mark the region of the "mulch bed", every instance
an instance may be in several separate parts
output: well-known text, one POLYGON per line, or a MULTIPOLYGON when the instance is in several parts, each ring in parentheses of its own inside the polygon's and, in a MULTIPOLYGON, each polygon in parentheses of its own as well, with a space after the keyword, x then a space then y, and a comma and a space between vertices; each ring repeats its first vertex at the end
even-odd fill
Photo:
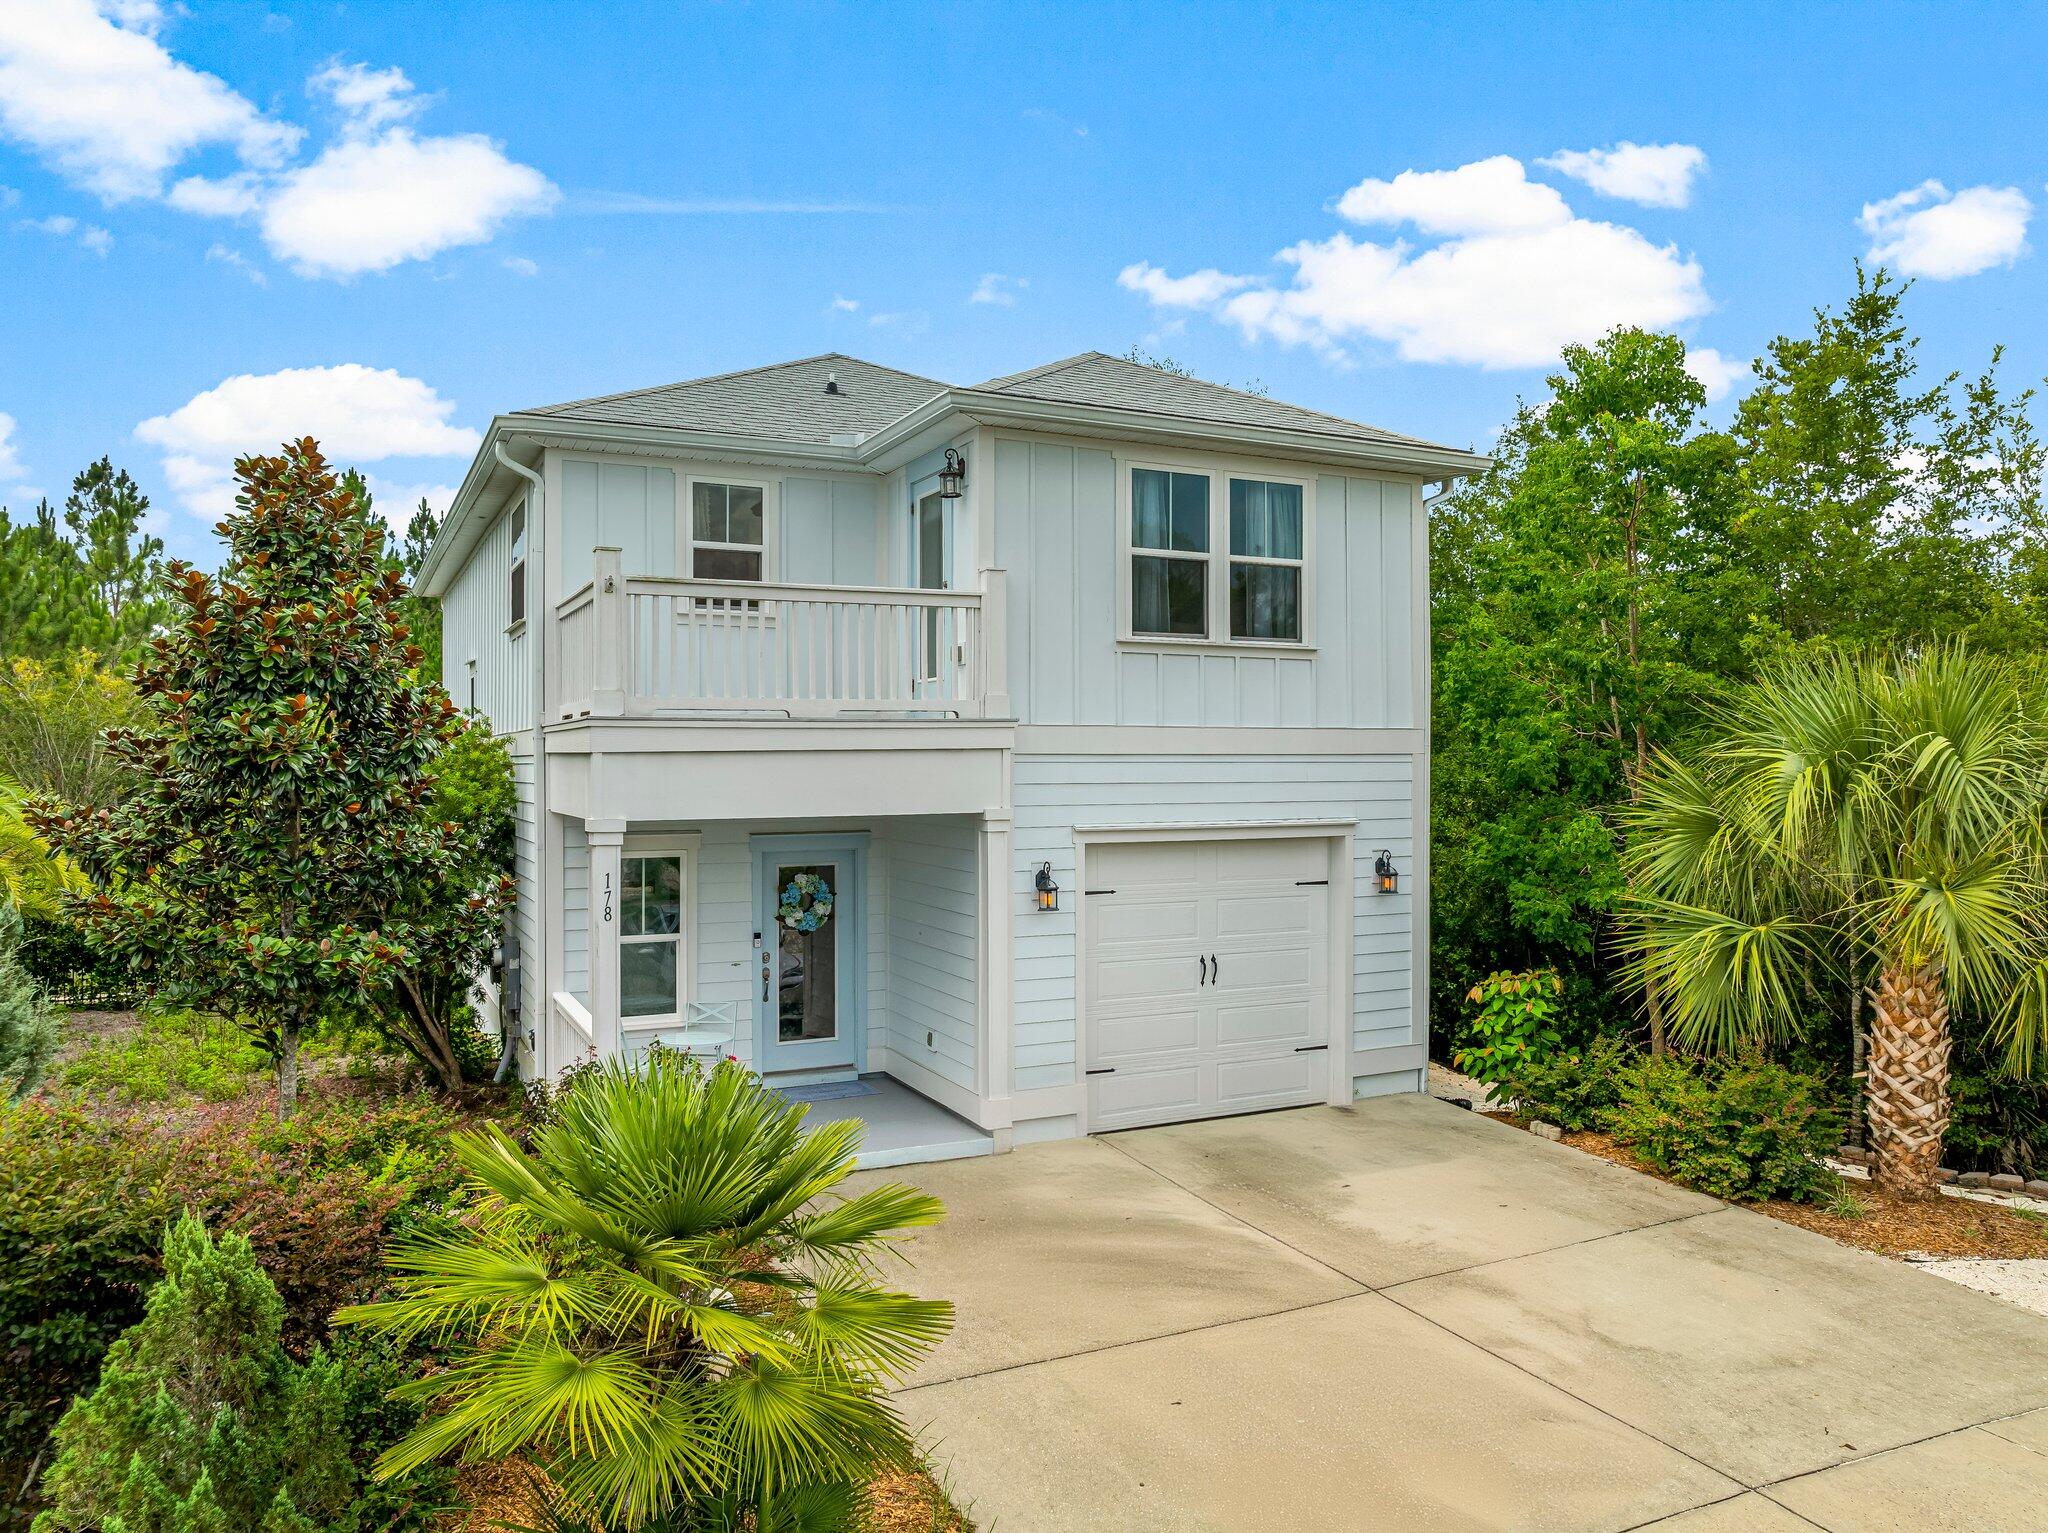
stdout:
MULTIPOLYGON (((437 1533, 498 1533, 507 1526, 546 1526, 546 1478, 517 1460, 466 1467, 457 1480, 457 1492, 469 1509, 447 1514, 437 1526, 437 1533)), ((960 1514, 929 1474, 921 1470, 886 1472, 868 1486, 868 1504, 858 1525, 860 1533, 973 1533, 973 1526, 960 1514)))
MULTIPOLYGON (((1826 1205, 1775 1200, 1744 1206, 1873 1253, 1894 1257, 1918 1255, 1955 1258, 2048 1259, 2048 1216, 1947 1194, 1928 1200, 1908 1200, 1863 1181, 1843 1178, 1842 1191, 1861 1213, 1832 1212, 1826 1205)), ((1563 1134, 1562 1143, 1639 1172, 1671 1181, 1607 1134, 1590 1131, 1563 1134)), ((1526 1130, 1529 1120, 1507 1113, 1485 1113, 1486 1117, 1526 1130)))

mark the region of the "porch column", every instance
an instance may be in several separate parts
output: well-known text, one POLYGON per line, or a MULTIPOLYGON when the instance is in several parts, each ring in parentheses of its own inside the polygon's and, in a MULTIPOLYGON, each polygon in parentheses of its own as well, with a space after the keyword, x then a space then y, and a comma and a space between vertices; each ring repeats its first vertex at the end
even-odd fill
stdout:
POLYGON ((590 853, 589 923, 590 1009, 595 1045, 599 1058, 610 1058, 620 1049, 619 940, 621 896, 621 854, 625 828, 623 821, 586 821, 590 853))
POLYGON ((1012 937, 1014 892, 1012 886, 1012 822, 1008 814, 984 816, 979 839, 979 966, 978 1005, 981 1018, 979 1076, 983 1101, 982 1126, 998 1129, 999 1147, 1007 1147, 1013 1072, 1012 1014, 1012 937))

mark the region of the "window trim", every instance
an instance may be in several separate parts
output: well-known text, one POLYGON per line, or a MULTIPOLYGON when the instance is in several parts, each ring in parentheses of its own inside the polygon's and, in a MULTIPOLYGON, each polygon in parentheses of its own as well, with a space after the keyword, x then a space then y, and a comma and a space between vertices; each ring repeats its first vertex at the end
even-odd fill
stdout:
POLYGON ((618 1025, 621 1033, 666 1031, 685 1025, 697 995, 696 955, 699 951, 697 869, 698 836, 626 836, 620 845, 620 896, 623 897, 623 862, 630 858, 674 858, 679 861, 682 914, 677 933, 629 937, 623 932, 623 918, 612 924, 612 940, 616 948, 615 971, 618 975, 618 1025), (668 1013, 628 1016, 624 1009, 623 950, 626 945, 668 940, 672 934, 677 945, 677 993, 675 1010, 668 1013))
POLYGON ((761 559, 760 585, 774 583, 778 577, 778 532, 779 512, 778 481, 770 477, 759 477, 743 473, 700 473, 694 471, 679 473, 678 546, 683 579, 708 578, 695 575, 695 553, 698 547, 739 552, 752 551, 758 546, 696 539, 694 523, 694 491, 698 484, 755 488, 762 494, 762 539, 758 547, 761 559))
MULTIPOLYGON (((1234 589, 1234 569, 1238 565, 1292 568, 1298 572, 1296 595, 1298 634, 1289 640, 1237 635, 1231 630, 1230 616, 1231 596, 1229 589, 1225 594, 1225 631, 1229 642, 1262 645, 1297 645, 1305 642, 1308 629, 1306 606, 1308 587, 1308 531, 1310 504, 1306 487, 1302 486, 1300 509, 1302 524, 1299 530, 1300 557, 1290 558, 1238 554, 1228 546, 1224 549, 1226 582, 1234 589)), ((1233 470, 1225 472, 1224 483, 1226 502, 1235 483, 1258 484, 1300 485, 1300 481, 1288 478, 1254 477, 1248 473, 1233 470)), ((1229 507, 1226 503, 1224 518, 1226 546, 1229 542, 1229 507)))
POLYGON ((527 500, 523 497, 509 509, 507 587, 508 633, 517 633, 525 628, 532 603, 531 582, 529 576, 530 530, 528 525, 527 500))
POLYGON ((1117 456, 1115 460, 1116 547, 1118 573, 1116 643, 1127 648, 1229 653, 1305 653, 1315 650, 1314 571, 1316 567, 1316 477, 1277 466, 1217 457, 1178 460, 1167 456, 1117 456), (1206 556, 1133 547, 1134 472, 1143 469, 1206 476, 1209 482, 1210 537, 1206 556), (1133 630, 1133 556, 1208 559, 1207 634, 1201 637, 1143 633, 1133 630), (1232 479, 1296 485, 1302 490, 1302 559, 1295 561, 1248 557, 1234 561, 1229 549, 1229 483, 1232 479), (1300 594, 1301 635, 1293 640, 1232 637, 1230 633, 1230 563, 1294 564, 1302 570, 1300 594))

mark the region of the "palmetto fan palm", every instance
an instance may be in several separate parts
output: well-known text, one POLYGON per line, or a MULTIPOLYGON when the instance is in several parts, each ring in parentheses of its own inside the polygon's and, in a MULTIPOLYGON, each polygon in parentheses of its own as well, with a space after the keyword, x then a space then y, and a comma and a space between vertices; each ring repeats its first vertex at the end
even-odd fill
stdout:
POLYGON ((392 1253, 396 1297, 345 1311, 337 1318, 403 1336, 432 1335, 449 1348, 446 1367, 405 1387, 437 1408, 379 1463, 392 1473, 453 1453, 468 1461, 523 1456, 543 1467, 570 1500, 613 1533, 694 1526, 710 1506, 740 1504, 766 1513, 781 1494, 859 1479, 908 1453, 909 1441, 882 1390, 949 1330, 952 1306, 883 1289, 875 1265, 899 1232, 942 1216, 937 1200, 893 1183, 836 1201, 825 1198, 850 1172, 862 1126, 845 1121, 804 1130, 803 1115, 733 1063, 710 1070, 658 1049, 644 1065, 608 1064, 566 1091, 527 1154, 496 1126, 456 1136, 454 1150, 484 1198, 460 1234, 411 1240, 392 1253))
POLYGON ((2009 663, 1946 645, 1894 662, 1838 656, 1778 666, 1732 701, 1717 738, 1694 754, 1657 763, 1627 824, 1633 897, 1628 942, 1635 976, 1665 1000, 1678 1041, 1708 1048, 1787 1033, 1821 1004, 1811 984, 1817 973, 1844 969, 1855 986, 1874 980, 1866 1101, 1878 1181, 1913 1195, 1931 1191, 1948 1122, 1951 1006, 1983 1028, 2015 1071, 2032 1070, 2048 1031, 2048 722, 2036 690, 2009 663))

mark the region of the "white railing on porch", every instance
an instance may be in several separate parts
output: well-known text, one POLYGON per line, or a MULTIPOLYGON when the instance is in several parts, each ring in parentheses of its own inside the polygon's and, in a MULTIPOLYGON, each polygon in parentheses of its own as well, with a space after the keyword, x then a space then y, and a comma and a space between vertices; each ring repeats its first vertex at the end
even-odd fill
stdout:
POLYGON ((790 717, 834 717, 902 714, 971 717, 1001 716, 1008 711, 1003 571, 983 570, 976 591, 816 585, 626 576, 617 549, 596 550, 594 580, 556 606, 560 691, 556 717, 767 713, 790 717))
POLYGON ((564 1064, 577 1062, 594 1054, 596 1049, 595 1030, 591 1013, 577 997, 567 991, 556 991, 550 996, 548 1010, 549 1039, 547 1057, 552 1067, 559 1070, 564 1064))

